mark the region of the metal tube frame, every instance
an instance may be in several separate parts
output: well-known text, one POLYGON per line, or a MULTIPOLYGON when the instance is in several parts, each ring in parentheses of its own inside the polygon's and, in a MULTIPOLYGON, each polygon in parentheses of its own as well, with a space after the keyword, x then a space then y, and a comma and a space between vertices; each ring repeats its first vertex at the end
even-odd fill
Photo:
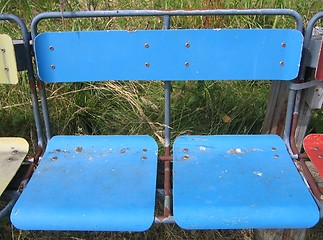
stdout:
POLYGON ((303 32, 303 23, 302 18, 300 14, 293 10, 287 9, 252 9, 248 10, 228 9, 221 9, 217 10, 194 10, 190 11, 186 10, 162 11, 156 10, 127 10, 105 11, 87 11, 65 12, 46 12, 36 15, 32 21, 31 25, 31 29, 32 37, 33 39, 37 34, 37 26, 40 21, 44 19, 67 18, 82 18, 105 17, 120 17, 143 16, 141 17, 150 16, 170 16, 168 17, 177 16, 198 16, 205 15, 203 16, 212 15, 223 16, 246 15, 287 15, 293 17, 296 21, 298 30, 303 32))
MULTIPOLYGON (((292 133, 290 136, 290 142, 293 153, 298 156, 299 162, 301 169, 300 169, 312 192, 315 197, 318 204, 320 208, 321 215, 322 215, 323 205, 323 190, 319 187, 307 166, 305 162, 305 158, 307 158, 307 154, 301 154, 297 148, 294 140, 300 108, 301 98, 303 89, 298 90, 290 90, 294 92, 296 96, 295 100, 293 116, 292 125, 291 129, 292 133)), ((299 80, 304 83, 305 79, 307 62, 310 60, 310 56, 309 52, 310 42, 315 24, 319 19, 323 18, 323 12, 319 12, 311 18, 309 22, 306 30, 304 35, 303 56, 300 68, 299 80)), ((313 87, 310 85, 309 83, 309 87, 313 87)))
POLYGON ((34 163, 31 163, 17 191, 14 192, 12 197, 8 204, 0 211, 0 219, 6 215, 12 208, 15 203, 19 197, 21 192, 25 186, 33 171, 38 160, 40 154, 38 154, 43 147, 44 142, 43 140, 43 136, 41 120, 39 109, 38 100, 36 89, 36 82, 34 73, 33 69, 31 53, 30 42, 30 35, 25 24, 22 19, 15 15, 11 14, 0 14, 0 21, 10 21, 15 23, 19 26, 23 40, 24 48, 26 59, 26 63, 30 90, 32 105, 34 119, 36 131, 37 141, 38 146, 34 158, 34 163))
POLYGON ((0 14, 0 20, 6 20, 14 22, 20 27, 21 34, 22 34, 25 52, 25 55, 27 59, 27 69, 30 88, 31 93, 31 97, 35 123, 37 136, 38 146, 44 147, 43 146, 44 143, 43 138, 42 127, 39 109, 38 104, 38 99, 36 89, 36 81, 33 68, 32 61, 31 53, 30 40, 30 36, 26 26, 22 19, 12 14, 0 14))
MULTIPOLYGON (((270 16, 285 15, 293 17, 296 22, 296 29, 303 32, 303 21, 301 16, 296 11, 288 9, 254 9, 248 10, 226 9, 222 9, 220 10, 195 10, 191 11, 181 10, 168 11, 150 10, 128 10, 106 11, 88 11, 66 12, 48 12, 42 13, 34 17, 31 24, 31 31, 32 39, 34 40, 37 34, 37 27, 40 21, 47 19, 72 18, 82 18, 105 17, 133 17, 137 16, 146 17, 150 16, 161 17, 164 19, 163 26, 164 29, 170 29, 170 18, 174 16, 221 16, 266 15, 270 16)), ((172 215, 171 202, 171 163, 172 159, 171 150, 171 142, 170 123, 171 119, 170 100, 171 81, 164 81, 165 101, 164 118, 165 130, 164 128, 165 137, 165 151, 163 156, 159 156, 159 160, 164 161, 164 170, 165 174, 164 179, 164 190, 165 194, 164 203, 164 215, 155 217, 155 223, 173 223, 174 219, 172 215)), ((291 92, 289 98, 290 103, 287 111, 286 120, 287 131, 285 131, 287 138, 289 138, 292 115, 292 110, 294 106, 296 93, 291 92)), ((50 129, 48 109, 45 109, 47 104, 45 95, 40 99, 45 103, 43 107, 43 111, 45 122, 45 128, 50 129)), ((52 136, 46 132, 48 140, 52 136)))

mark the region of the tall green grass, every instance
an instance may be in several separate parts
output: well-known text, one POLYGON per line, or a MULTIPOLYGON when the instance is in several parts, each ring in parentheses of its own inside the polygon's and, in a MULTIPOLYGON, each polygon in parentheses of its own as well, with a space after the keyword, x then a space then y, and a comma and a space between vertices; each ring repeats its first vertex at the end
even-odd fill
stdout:
MULTIPOLYGON (((163 86, 159 83, 130 82, 126 83, 109 82, 104 84, 100 83, 53 85, 47 87, 54 134, 107 134, 111 133, 120 134, 149 133, 162 140, 163 124, 163 86), (141 88, 139 96, 137 90, 141 88)), ((183 133, 196 133, 211 134, 220 133, 257 133, 261 131, 261 125, 264 115, 269 85, 268 83, 246 83, 232 82, 228 83, 218 82, 195 83, 189 82, 173 83, 172 100, 172 124, 173 136, 183 133)), ((319 9, 319 1, 292 1, 272 0, 254 1, 250 0, 238 1, 216 1, 206 0, 202 1, 192 0, 182 1, 140 0, 136 1, 78 0, 52 1, 20 0, 16 1, 0 0, 1 11, 17 14, 29 24, 35 14, 45 11, 78 10, 135 9, 160 9, 164 10, 179 9, 236 8, 291 8, 298 11, 308 19, 319 9)), ((74 20, 62 19, 43 22, 40 27, 40 31, 107 29, 162 29, 162 18, 141 18, 78 19, 74 20)), ((242 17, 173 17, 172 22, 172 28, 232 27, 238 28, 263 27, 295 27, 293 18, 283 17, 266 17, 244 16, 242 17)), ((1 116, 4 122, 9 123, 10 129, 16 129, 9 132, 4 127, 0 128, 0 135, 14 134, 15 130, 20 135, 30 135, 31 121, 29 97, 26 84, 14 88, 1 86, 0 90, 1 96, 5 96, 7 91, 13 91, 10 97, 0 102, 1 116), (16 124, 27 123, 28 129, 17 129, 16 124)), ((18 30, 13 24, 1 23, 1 30, 10 33, 16 37, 20 36, 18 30)), ((22 77, 22 83, 27 81, 22 77)))

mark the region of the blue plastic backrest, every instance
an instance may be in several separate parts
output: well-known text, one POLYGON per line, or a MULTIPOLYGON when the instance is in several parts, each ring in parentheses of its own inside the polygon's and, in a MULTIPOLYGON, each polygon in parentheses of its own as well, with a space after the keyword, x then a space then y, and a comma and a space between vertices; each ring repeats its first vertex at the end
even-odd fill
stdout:
POLYGON ((73 82, 119 80, 291 80, 297 77, 301 56, 303 37, 299 31, 287 29, 207 29, 197 30, 191 29, 189 30, 143 30, 130 32, 117 30, 107 31, 51 32, 39 34, 35 39, 35 51, 39 77, 46 82, 73 82))

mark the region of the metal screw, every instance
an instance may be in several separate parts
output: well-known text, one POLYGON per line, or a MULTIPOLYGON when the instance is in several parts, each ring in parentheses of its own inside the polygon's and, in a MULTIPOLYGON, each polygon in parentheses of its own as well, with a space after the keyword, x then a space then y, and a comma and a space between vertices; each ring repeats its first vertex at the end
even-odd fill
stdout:
POLYGON ((185 45, 188 49, 190 47, 190 43, 186 43, 185 45))
POLYGON ((149 44, 147 43, 146 42, 144 46, 146 47, 144 48, 149 48, 149 44))
POLYGON ((189 67, 190 63, 189 62, 185 62, 185 66, 188 67, 189 67))
POLYGON ((146 158, 145 156, 140 159, 144 161, 147 160, 147 156, 146 158))
POLYGON ((277 155, 274 155, 275 158, 279 158, 279 155, 275 154, 277 155))
POLYGON ((15 158, 11 157, 7 160, 11 161, 14 160, 14 159, 15 158))
POLYGON ((280 66, 284 66, 284 61, 280 61, 280 66))
POLYGON ((6 67, 3 69, 8 72, 10 70, 8 69, 10 68, 6 67))
POLYGON ((313 149, 316 151, 320 150, 319 149, 316 145, 313 149))
POLYGON ((183 152, 188 152, 188 150, 189 149, 185 148, 184 147, 183 152))
POLYGON ((150 65, 147 61, 145 64, 146 67, 149 67, 150 65))
POLYGON ((282 47, 286 47, 286 43, 282 43, 282 47))
POLYGON ((6 51, 7 50, 3 48, 1 49, 2 53, 5 53, 6 51))
POLYGON ((51 158, 52 161, 55 161, 59 158, 56 156, 51 158))
POLYGON ((147 149, 143 149, 143 152, 147 152, 147 149))
POLYGON ((272 151, 276 151, 277 149, 274 147, 272 147, 272 151))
POLYGON ((323 157, 323 155, 318 155, 318 156, 321 160, 323 157))
POLYGON ((20 151, 16 150, 13 150, 15 151, 12 151, 13 156, 14 155, 18 153, 20 151))
POLYGON ((51 46, 49 47, 50 51, 53 51, 55 49, 53 48, 55 47, 51 46))
POLYGON ((54 69, 56 68, 55 65, 52 64, 51 67, 51 69, 55 70, 54 69))
POLYGON ((184 155, 183 159, 186 160, 190 159, 189 158, 189 155, 184 155))

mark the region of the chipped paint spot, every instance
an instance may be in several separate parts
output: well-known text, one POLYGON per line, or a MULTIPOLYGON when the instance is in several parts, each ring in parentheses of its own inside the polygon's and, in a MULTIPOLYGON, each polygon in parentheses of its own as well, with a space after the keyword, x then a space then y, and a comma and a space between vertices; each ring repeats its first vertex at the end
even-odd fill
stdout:
POLYGON ((20 210, 21 209, 17 209, 15 212, 15 216, 18 215, 18 214, 20 210))
POLYGON ((231 149, 228 151, 226 152, 228 153, 234 155, 232 154, 237 154, 242 153, 241 149, 239 148, 235 148, 237 149, 231 149))
POLYGON ((120 150, 121 155, 122 154, 131 149, 129 148, 124 148, 120 150))
POLYGON ((232 155, 237 154, 244 154, 257 151, 262 151, 264 150, 254 148, 249 150, 242 150, 239 148, 234 148, 236 149, 231 149, 226 152, 232 155))
POLYGON ((253 174, 254 174, 261 177, 263 174, 262 172, 258 171, 254 171, 253 174))
POLYGON ((83 150, 83 148, 81 147, 76 147, 75 150, 77 152, 82 152, 83 150))
POLYGON ((193 138, 190 140, 197 141, 206 141, 209 139, 203 138, 193 138))

